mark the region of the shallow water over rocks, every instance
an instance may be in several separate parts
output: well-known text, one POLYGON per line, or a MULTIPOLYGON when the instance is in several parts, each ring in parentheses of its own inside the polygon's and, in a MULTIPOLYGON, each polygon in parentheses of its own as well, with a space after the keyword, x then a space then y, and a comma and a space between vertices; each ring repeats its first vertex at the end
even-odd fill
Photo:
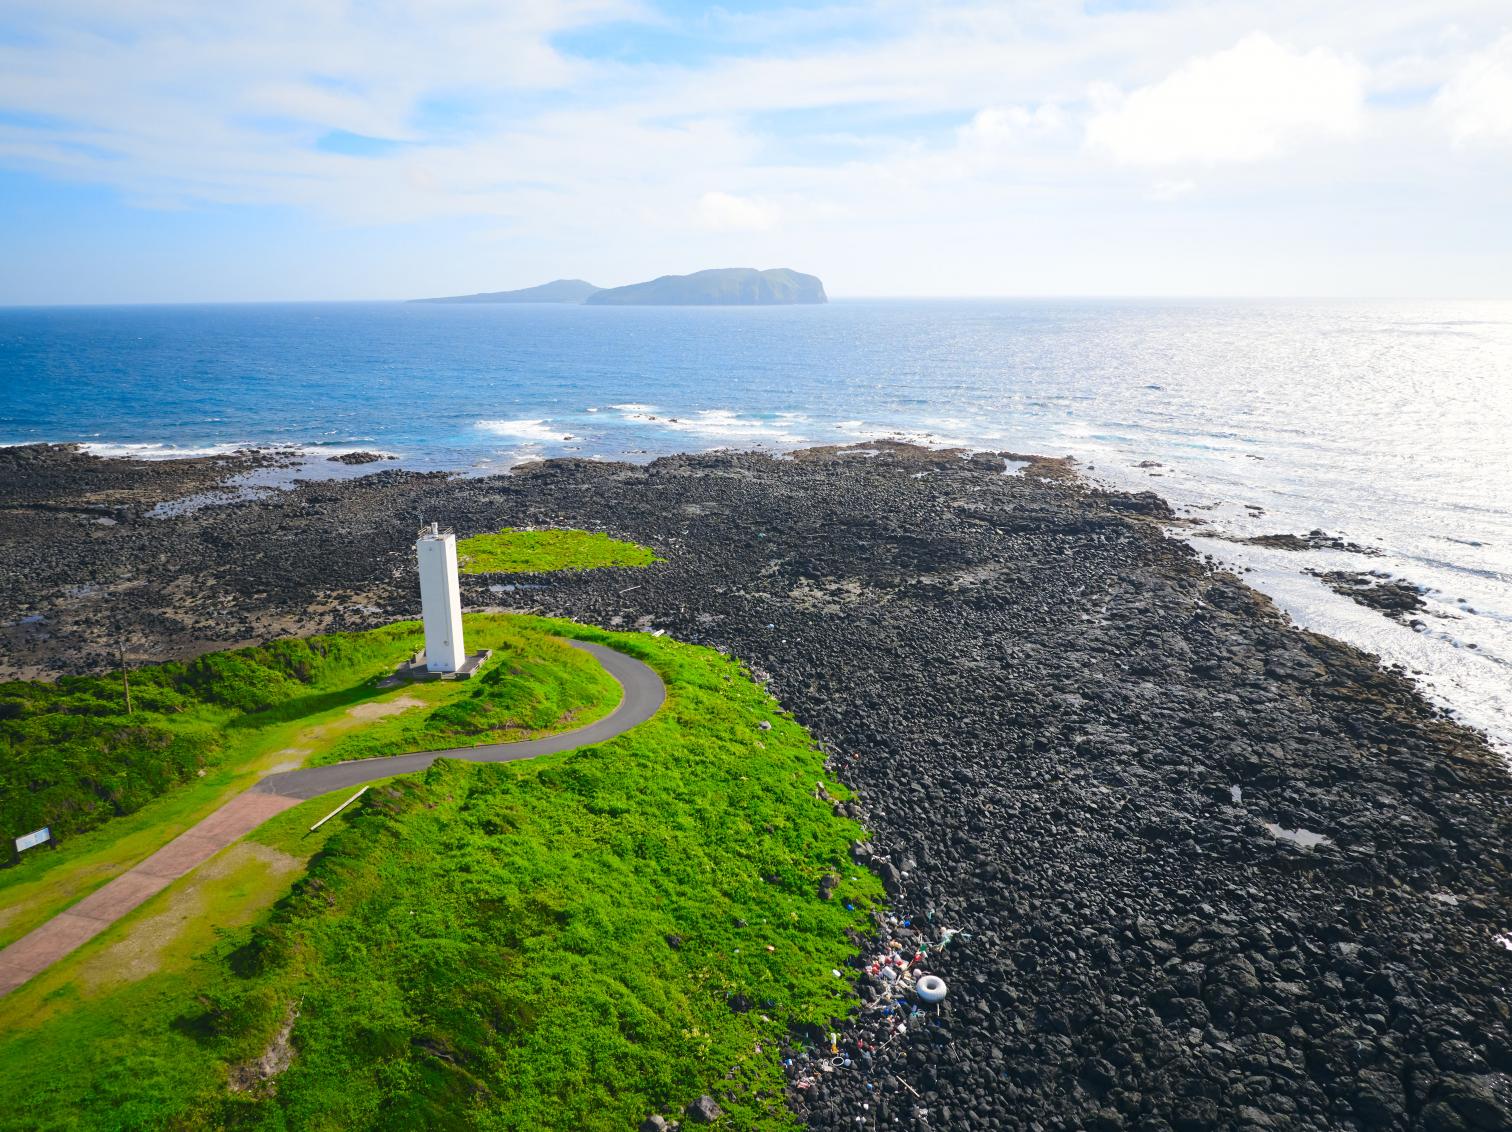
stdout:
POLYGON ((1303 828, 1299 828, 1288 830, 1273 822, 1266 822, 1263 827, 1274 837, 1294 843, 1303 848, 1313 848, 1320 845, 1333 845, 1332 839, 1325 835, 1303 828))

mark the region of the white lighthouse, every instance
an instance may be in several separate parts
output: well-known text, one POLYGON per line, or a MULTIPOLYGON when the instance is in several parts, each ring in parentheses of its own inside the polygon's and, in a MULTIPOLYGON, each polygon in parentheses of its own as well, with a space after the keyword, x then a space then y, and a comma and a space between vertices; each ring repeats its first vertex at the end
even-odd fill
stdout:
POLYGON ((429 673, 450 674, 464 671, 468 666, 463 637, 455 535, 451 531, 441 532, 437 523, 422 531, 416 543, 424 626, 425 668, 429 673))

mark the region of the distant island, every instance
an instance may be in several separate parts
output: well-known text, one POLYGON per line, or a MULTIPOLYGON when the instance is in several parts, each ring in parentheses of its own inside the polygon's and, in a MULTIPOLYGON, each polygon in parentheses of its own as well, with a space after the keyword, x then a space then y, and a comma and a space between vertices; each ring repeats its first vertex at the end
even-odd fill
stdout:
POLYGON ((421 303, 581 303, 591 295, 603 290, 581 279, 559 279, 541 285, 517 290, 482 293, 468 295, 410 300, 421 303))
POLYGON ((746 268, 706 270, 683 276, 668 275, 649 281, 595 292, 583 301, 590 305, 757 305, 823 303, 827 301, 822 283, 817 277, 782 268, 762 271, 746 268))
POLYGON ((459 296, 411 300, 432 303, 580 303, 590 305, 765 305, 814 304, 828 302, 821 279, 785 268, 762 270, 747 268, 708 269, 687 275, 666 275, 653 280, 614 288, 600 289, 582 280, 559 280, 526 289, 459 296))

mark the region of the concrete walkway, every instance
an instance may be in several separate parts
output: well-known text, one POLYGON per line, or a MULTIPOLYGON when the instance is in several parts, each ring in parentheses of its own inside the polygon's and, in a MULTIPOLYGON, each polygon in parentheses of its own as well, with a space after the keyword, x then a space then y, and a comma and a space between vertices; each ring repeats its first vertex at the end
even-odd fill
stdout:
POLYGON ((602 645, 571 641, 567 643, 591 653, 623 688, 622 700, 612 713, 595 723, 534 740, 414 753, 321 766, 267 776, 121 875, 0 951, 0 996, 6 995, 95 936, 140 904, 273 816, 306 800, 328 792, 427 768, 440 757, 479 762, 505 762, 527 759, 607 741, 651 718, 665 701, 666 688, 655 671, 640 661, 602 645))

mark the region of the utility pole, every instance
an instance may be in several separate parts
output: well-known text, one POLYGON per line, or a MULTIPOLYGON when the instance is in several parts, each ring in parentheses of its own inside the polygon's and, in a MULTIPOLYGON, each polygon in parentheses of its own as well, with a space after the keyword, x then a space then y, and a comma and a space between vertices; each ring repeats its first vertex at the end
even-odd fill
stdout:
POLYGON ((127 715, 132 714, 133 710, 129 680, 129 673, 127 667, 123 640, 118 637, 118 654, 123 684, 125 707, 127 715))

